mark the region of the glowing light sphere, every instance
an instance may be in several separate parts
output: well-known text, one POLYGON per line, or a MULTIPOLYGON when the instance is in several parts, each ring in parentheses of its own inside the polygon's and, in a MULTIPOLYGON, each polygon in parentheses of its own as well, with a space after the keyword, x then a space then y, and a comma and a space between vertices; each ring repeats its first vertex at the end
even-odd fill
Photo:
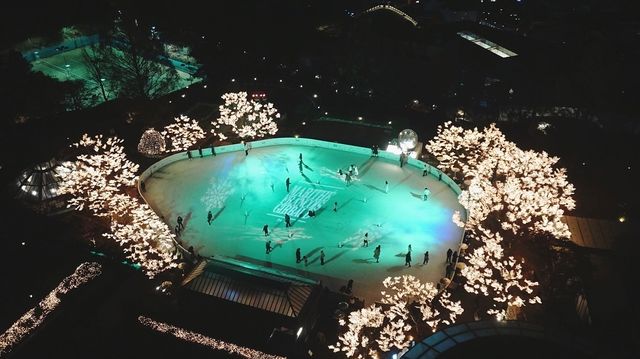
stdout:
POLYGON ((138 151, 143 154, 153 156, 161 154, 165 151, 166 147, 166 143, 163 135, 155 129, 151 128, 146 130, 143 134, 138 145, 138 151))
POLYGON ((398 139, 399 145, 404 152, 406 152, 415 148, 418 142, 418 136, 416 132, 410 129, 403 129, 399 134, 398 139))

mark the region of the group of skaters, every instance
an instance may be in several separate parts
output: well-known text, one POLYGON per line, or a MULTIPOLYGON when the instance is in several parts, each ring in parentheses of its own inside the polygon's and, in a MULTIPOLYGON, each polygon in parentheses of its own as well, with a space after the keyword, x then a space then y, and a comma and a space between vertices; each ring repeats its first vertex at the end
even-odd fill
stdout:
MULTIPOLYGON (((204 154, 203 147, 198 147, 197 151, 200 158, 204 157, 204 154)), ((209 146, 211 154, 211 155, 216 156, 216 153, 214 145, 213 144, 209 146)), ((187 150, 186 153, 189 160, 191 160, 192 159, 194 155, 193 156, 192 150, 187 150)))
POLYGON ((338 169, 337 173, 338 177, 348 185, 350 185, 353 179, 357 177, 359 175, 358 166, 351 164, 346 172, 341 169, 338 169))

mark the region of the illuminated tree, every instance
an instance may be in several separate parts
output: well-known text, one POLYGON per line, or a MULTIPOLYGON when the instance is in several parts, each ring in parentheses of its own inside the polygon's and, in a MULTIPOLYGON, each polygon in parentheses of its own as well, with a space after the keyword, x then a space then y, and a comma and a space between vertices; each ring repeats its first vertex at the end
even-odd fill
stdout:
MULTIPOLYGON (((570 234, 567 225, 560 221, 565 211, 575 208, 575 202, 573 198, 574 186, 568 182, 565 168, 555 168, 559 159, 544 152, 525 151, 505 139, 503 134, 493 125, 481 131, 475 130, 464 130, 448 123, 438 128, 438 135, 425 147, 438 158, 445 170, 460 169, 464 177, 468 179, 468 186, 459 196, 460 203, 467 209, 466 229, 472 230, 480 225, 493 229, 498 222, 500 228, 515 234, 548 233, 561 238, 568 238, 570 234)), ((454 221, 462 227, 463 221, 459 212, 454 217, 454 221)))
POLYGON ((269 135, 274 135, 278 130, 275 120, 281 116, 271 102, 264 104, 258 101, 248 99, 246 91, 237 93, 225 93, 222 97, 224 104, 219 106, 220 117, 212 123, 213 127, 217 128, 221 125, 231 126, 233 132, 242 138, 260 138, 269 135))
POLYGON ((539 284, 526 278, 523 272, 524 259, 517 259, 512 256, 506 257, 501 243, 503 239, 498 233, 493 233, 483 227, 478 227, 475 236, 479 236, 474 242, 480 246, 471 251, 470 255, 466 256, 465 265, 460 271, 465 280, 464 288, 467 292, 484 295, 492 300, 492 305, 487 309, 486 313, 494 316, 500 320, 506 319, 508 307, 512 306, 520 308, 528 304, 542 304, 540 297, 534 294, 539 284))
POLYGON ((134 185, 136 180, 136 173, 139 166, 126 158, 122 144, 123 140, 116 137, 110 137, 105 140, 102 135, 91 137, 85 134, 79 142, 70 146, 89 152, 86 154, 79 154, 74 162, 66 162, 62 164, 68 173, 60 184, 59 194, 69 194, 73 197, 69 201, 69 206, 81 211, 86 207, 98 216, 109 216, 109 200, 112 195, 120 191, 125 187, 134 185))
POLYGON ((138 151, 143 154, 148 155, 158 155, 164 153, 166 149, 166 144, 163 135, 154 129, 147 129, 142 135, 138 145, 138 151))
POLYGON ((159 273, 177 266, 177 256, 174 252, 174 235, 169 227, 145 204, 127 194, 125 190, 136 183, 138 166, 127 159, 123 151, 122 140, 115 137, 104 139, 100 136, 90 137, 85 134, 79 142, 71 145, 89 152, 89 154, 79 154, 74 162, 67 162, 63 165, 69 173, 64 177, 59 189, 60 193, 72 195, 67 206, 80 210, 87 208, 96 216, 106 217, 110 219, 110 232, 104 236, 115 240, 122 248, 128 258, 142 266, 148 276, 152 278, 159 273))
POLYGON ((335 352, 340 352, 349 358, 368 358, 395 349, 401 350, 409 346, 414 337, 423 335, 422 328, 425 323, 430 330, 435 330, 440 324, 447 325, 452 323, 463 311, 459 301, 450 301, 450 295, 447 291, 439 292, 434 283, 423 283, 413 276, 406 275, 399 277, 388 277, 383 282, 385 289, 382 293, 381 306, 373 305, 350 313, 348 320, 340 319, 340 325, 345 328, 345 332, 340 335, 336 344, 329 347, 335 352))
POLYGON ((180 115, 179 117, 175 117, 173 123, 165 127, 162 133, 172 146, 166 149, 166 152, 175 152, 188 150, 188 149, 206 136, 205 132, 199 125, 197 120, 191 120, 188 116, 180 115))

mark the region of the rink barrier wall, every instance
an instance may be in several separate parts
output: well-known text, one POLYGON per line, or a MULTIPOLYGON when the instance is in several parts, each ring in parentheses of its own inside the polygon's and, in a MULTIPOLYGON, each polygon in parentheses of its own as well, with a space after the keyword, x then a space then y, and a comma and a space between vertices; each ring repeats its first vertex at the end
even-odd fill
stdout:
MULTIPOLYGON (((373 154, 370 148, 306 138, 284 137, 252 141, 249 141, 250 149, 282 145, 297 145, 339 150, 358 154, 369 155, 373 154)), ((173 163, 184 160, 188 160, 187 150, 169 155, 152 165, 140 174, 137 185, 139 194, 147 205, 149 205, 141 190, 140 183, 147 179, 160 169, 173 163)), ((410 157, 406 165, 414 167, 421 171, 427 166, 428 174, 444 182, 458 197, 462 191, 459 185, 443 172, 437 168, 427 163, 410 157)), ((244 151, 244 145, 241 143, 215 147, 215 155, 233 152, 240 152, 244 151)), ((383 150, 379 150, 378 157, 393 161, 399 162, 399 155, 383 150)), ((207 147, 202 147, 203 157, 212 155, 211 146, 207 147)), ((200 156, 197 148, 190 150, 194 159, 200 156)), ((189 252, 174 239, 174 244, 185 253, 189 252)), ((459 254, 461 243, 462 245, 465 233, 463 230, 457 250, 459 254)), ((465 210, 465 218, 468 218, 468 214, 465 210)), ((441 291, 445 290, 448 286, 441 288, 441 291)), ((454 270, 454 275, 458 272, 454 270)), ((453 276, 450 281, 453 282, 453 276)))

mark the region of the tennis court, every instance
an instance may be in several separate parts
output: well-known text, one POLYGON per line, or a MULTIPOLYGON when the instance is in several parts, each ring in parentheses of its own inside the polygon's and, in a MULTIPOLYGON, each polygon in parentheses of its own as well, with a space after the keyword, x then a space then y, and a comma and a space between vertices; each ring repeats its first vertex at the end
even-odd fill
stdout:
MULTIPOLYGON (((100 89, 90 75, 88 68, 84 65, 82 53, 84 47, 75 49, 31 62, 32 67, 32 71, 39 71, 50 77, 54 78, 60 81, 77 80, 84 81, 89 89, 97 98, 102 99, 100 89)), ((171 92, 187 87, 191 84, 196 83, 203 79, 193 76, 188 73, 176 69, 178 74, 179 80, 171 92)), ((106 93, 111 100, 115 95, 108 90, 110 86, 106 86, 108 91, 106 93)), ((99 101, 96 105, 103 101, 99 101)), ((163 66, 168 68, 168 66, 162 65, 163 66)))

